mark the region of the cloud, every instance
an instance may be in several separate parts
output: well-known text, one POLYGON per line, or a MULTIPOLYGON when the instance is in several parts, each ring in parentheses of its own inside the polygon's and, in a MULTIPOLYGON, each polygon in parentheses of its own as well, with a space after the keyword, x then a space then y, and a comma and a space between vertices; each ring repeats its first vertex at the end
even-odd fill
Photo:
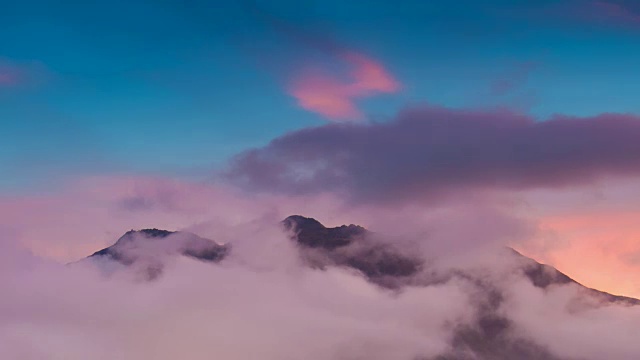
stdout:
POLYGON ((349 66, 350 70, 347 78, 343 79, 322 69, 318 70, 311 69, 303 71, 294 78, 289 88, 289 93, 297 99, 300 106, 304 109, 318 113, 332 121, 362 120, 363 116, 356 103, 356 99, 370 96, 381 93, 393 93, 399 90, 400 85, 379 62, 359 53, 349 52, 338 57, 341 61, 349 66))
POLYGON ((525 333, 537 343, 544 344, 554 354, 563 359, 632 359, 636 357, 640 348, 635 341, 633 334, 640 311, 639 307, 628 308, 612 306, 590 308, 575 299, 579 293, 577 288, 572 286, 555 287, 544 293, 523 281, 515 281, 508 285, 507 297, 509 298, 504 310, 508 317, 513 320, 514 332, 525 333))
MULTIPOLYGON (((169 212, 174 219, 188 223, 182 212, 189 213, 212 199, 217 209, 205 215, 218 220, 212 238, 223 238, 233 244, 233 255, 220 266, 177 258, 156 282, 148 284, 135 281, 125 272, 105 278, 87 262, 64 266, 39 259, 27 268, 22 262, 4 264, 0 277, 0 289, 11 290, 0 301, 0 358, 32 360, 45 358, 86 359, 173 359, 186 356, 191 359, 210 359, 212 355, 227 359, 343 359, 366 358, 374 359, 432 357, 447 350, 455 325, 470 321, 472 314, 464 289, 457 283, 410 289, 400 294, 379 289, 354 272, 336 268, 320 271, 301 265, 293 244, 272 219, 262 217, 262 201, 225 198, 223 192, 214 195, 195 185, 193 196, 207 197, 205 202, 190 198, 190 191, 177 187, 170 208, 154 201, 153 192, 135 191, 131 195, 148 197, 151 207, 123 209, 120 215, 106 211, 92 212, 80 218, 81 213, 63 205, 72 202, 86 210, 101 208, 113 210, 122 194, 134 189, 121 180, 107 186, 109 182, 96 183, 95 194, 85 187, 81 201, 75 196, 57 204, 65 207, 57 209, 75 222, 66 229, 67 238, 62 240, 57 233, 40 232, 42 244, 57 242, 75 246, 92 242, 82 228, 106 229, 104 218, 117 223, 131 217, 140 221, 137 212, 144 212, 151 217, 160 216, 159 209, 169 212), (244 227, 237 227, 239 214, 244 227)), ((43 223, 41 213, 31 215, 31 228, 43 223)), ((16 258, 16 251, 4 248, 1 257, 16 258)), ((11 243, 3 230, 0 244, 11 243)), ((146 189, 152 180, 140 182, 140 189, 146 189)), ((156 187, 167 188, 172 184, 166 183, 156 187)), ((199 222, 192 212, 192 222, 199 222)))
MULTIPOLYGON (((247 195, 232 187, 144 177, 98 177, 75 180, 63 193, 0 198, 0 291, 8 295, 0 298, 0 358, 33 360, 58 357, 68 359, 173 359, 186 356, 196 360, 216 356, 228 359, 382 359, 483 358, 513 358, 524 351, 537 359, 554 359, 575 356, 586 359, 621 358, 637 350, 637 343, 628 337, 637 309, 582 304, 577 289, 564 285, 543 290, 526 283, 513 261, 503 258, 498 248, 516 238, 527 241, 533 229, 516 216, 518 206, 494 197, 468 197, 465 201, 394 206, 345 206, 338 195, 247 195), (353 222, 392 236, 385 240, 428 260, 428 267, 409 286, 397 291, 382 290, 351 270, 330 267, 323 271, 304 266, 297 249, 276 223, 292 212, 315 216, 330 226, 353 222), (229 257, 219 264, 202 263, 186 258, 169 259, 162 276, 152 283, 142 283, 124 268, 105 277, 89 261, 63 266, 57 263, 77 260, 113 242, 129 228, 156 227, 188 230, 232 247, 229 257), (504 329, 488 339, 495 353, 487 354, 487 345, 470 348, 456 344, 467 344, 491 329, 504 329), (582 341, 590 342, 584 349, 573 346, 582 341)), ((540 207, 546 203, 543 198, 531 206, 540 207)))
POLYGON ((637 280, 640 273, 639 263, 634 261, 640 253, 640 244, 638 240, 640 229, 636 221, 640 213, 640 206, 635 200, 640 194, 640 187, 636 178, 620 179, 608 179, 595 186, 557 189, 547 189, 524 192, 521 196, 522 202, 531 218, 537 223, 538 230, 535 235, 517 246, 523 252, 541 261, 552 265, 573 276, 575 280, 595 288, 607 288, 609 292, 640 297, 640 284, 637 280))
MULTIPOLYGON (((0 289, 6 295, 0 298, 0 354, 2 358, 31 360, 52 358, 77 359, 209 359, 213 356, 228 359, 385 359, 484 358, 512 359, 523 353, 538 360, 577 355, 585 359, 622 358, 638 349, 630 334, 637 309, 620 307, 574 306, 581 296, 574 287, 560 286, 544 290, 532 287, 499 253, 471 252, 462 261, 448 263, 441 259, 428 270, 446 275, 454 267, 472 277, 445 277, 436 284, 417 278, 415 284, 398 291, 384 290, 366 281, 360 274, 345 269, 329 267, 324 271, 303 266, 294 245, 271 219, 260 216, 263 203, 255 200, 244 209, 241 201, 220 193, 213 197, 203 188, 192 193, 204 198, 197 201, 184 186, 177 186, 168 208, 154 200, 155 189, 145 193, 151 179, 142 180, 138 189, 123 186, 123 179, 110 183, 94 181, 94 195, 86 187, 84 211, 101 207, 113 210, 124 194, 147 197, 150 206, 119 210, 125 213, 97 212, 83 218, 63 207, 56 210, 74 218, 64 240, 41 233, 43 243, 63 241, 74 246, 88 241, 76 227, 91 221, 94 233, 105 224, 103 217, 141 221, 137 211, 156 217, 162 209, 178 219, 214 199, 217 210, 206 215, 219 219, 211 238, 224 237, 234 248, 227 260, 215 265, 179 257, 168 263, 161 277, 150 283, 140 282, 125 269, 105 277, 89 262, 62 266, 9 246, 2 247, 0 259, 17 259, 21 261, 0 262, 0 289), (469 348, 455 344, 470 342, 489 328, 498 333, 489 337, 490 345, 469 348), (588 340, 587 348, 574 346, 588 340), (492 306, 490 294, 497 296, 492 306), (239 214, 243 226, 237 226, 239 214), (116 187, 127 191, 113 192, 116 187)), ((434 237, 445 241, 499 233, 506 228, 491 220, 491 213, 482 218, 441 215, 441 233, 422 236, 422 242, 434 237)), ((14 235, 1 231, 0 244, 10 244, 14 235)), ((40 224, 42 213, 29 215, 33 228, 40 224)), ((173 186, 160 180, 159 189, 173 186)), ((409 220, 404 227, 415 226, 409 220)))
POLYGON ((32 360, 53 358, 76 359, 172 359, 186 357, 190 359, 209 359, 213 356, 228 359, 349 359, 366 357, 372 359, 430 357, 447 350, 447 323, 463 321, 458 319, 468 306, 462 290, 454 284, 422 289, 411 289, 397 297, 382 291, 358 276, 339 269, 322 272, 296 266, 258 271, 233 263, 222 266, 212 266, 188 260, 180 260, 157 281, 151 284, 133 282, 122 277, 102 278, 88 263, 65 268, 53 265, 39 267, 30 271, 16 270, 0 278, 0 288, 12 290, 0 300, 0 354, 3 358, 32 360))
MULTIPOLYGON (((288 44, 294 48, 295 53, 290 56, 299 59, 287 71, 287 79, 286 91, 297 100, 298 105, 304 109, 319 114, 331 121, 340 122, 361 121, 364 117, 356 102, 360 99, 377 95, 399 92, 401 84, 380 61, 336 40, 325 31, 313 30, 313 24, 308 23, 303 26, 275 15, 250 1, 246 6, 248 11, 265 24, 279 36, 278 42, 288 44)), ((262 54, 267 57, 271 55, 262 54)))
POLYGON ((361 203, 376 202, 436 201, 444 198, 465 196, 471 190, 517 190, 566 187, 591 183, 608 176, 631 176, 640 174, 640 118, 633 115, 607 114, 586 118, 575 118, 559 115, 545 121, 538 121, 528 116, 507 111, 461 110, 433 107, 404 110, 392 122, 363 125, 335 124, 302 130, 283 135, 264 147, 247 151, 233 160, 225 176, 233 182, 251 190, 295 194, 306 194, 330 191, 339 193, 361 203))
POLYGON ((433 238, 442 240, 422 244, 426 252, 437 254, 448 253, 461 248, 473 249, 488 244, 501 244, 508 238, 524 238, 530 235, 527 225, 511 214, 509 207, 481 197, 465 199, 464 203, 447 203, 427 206, 411 204, 390 207, 368 206, 354 206, 345 203, 343 198, 335 194, 326 193, 310 195, 268 194, 246 193, 233 186, 179 181, 165 178, 104 176, 77 179, 68 183, 63 189, 53 194, 41 195, 0 196, 0 233, 8 234, 23 247, 38 256, 64 262, 72 262, 107 246, 128 230, 153 227, 171 230, 189 230, 225 244, 256 221, 275 224, 291 214, 314 216, 328 226, 342 225, 346 219, 378 232, 398 235, 407 238, 429 233, 433 238), (459 223, 477 224, 472 236, 459 223))

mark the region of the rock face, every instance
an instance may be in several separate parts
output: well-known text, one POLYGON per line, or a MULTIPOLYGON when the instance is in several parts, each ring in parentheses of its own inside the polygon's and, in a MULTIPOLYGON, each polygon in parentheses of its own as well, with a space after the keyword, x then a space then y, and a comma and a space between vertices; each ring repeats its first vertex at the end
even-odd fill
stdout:
POLYGON ((289 231, 291 239, 297 242, 303 255, 312 266, 320 267, 329 266, 343 266, 350 267, 359 271, 376 283, 385 284, 385 279, 409 277, 417 273, 423 264, 421 260, 402 253, 388 244, 376 240, 371 232, 362 227, 353 224, 330 228, 326 227, 316 220, 298 215, 287 217, 283 222, 285 229, 289 231))
POLYGON ((343 225, 339 227, 332 228, 328 228, 313 218, 309 218, 298 215, 292 215, 283 220, 283 224, 286 229, 295 232, 295 239, 301 246, 312 248, 320 248, 328 250, 333 250, 340 247, 346 246, 357 240, 362 238, 369 233, 365 228, 352 224, 347 226, 343 225))

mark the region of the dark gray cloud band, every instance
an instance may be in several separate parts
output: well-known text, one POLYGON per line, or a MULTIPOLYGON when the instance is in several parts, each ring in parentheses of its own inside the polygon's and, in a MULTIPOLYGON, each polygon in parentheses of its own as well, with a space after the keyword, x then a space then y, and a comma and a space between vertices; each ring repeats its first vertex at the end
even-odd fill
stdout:
POLYGON ((390 122, 370 124, 334 124, 302 130, 283 135, 265 146, 242 153, 232 161, 226 177, 250 190, 302 194, 322 192, 343 192, 360 201, 401 200, 416 198, 436 198, 462 190, 477 189, 524 189, 571 186, 588 183, 604 176, 640 174, 640 117, 634 115, 608 114, 584 118, 557 116, 545 121, 537 121, 532 117, 507 111, 456 110, 436 107, 424 107, 404 111, 390 122))

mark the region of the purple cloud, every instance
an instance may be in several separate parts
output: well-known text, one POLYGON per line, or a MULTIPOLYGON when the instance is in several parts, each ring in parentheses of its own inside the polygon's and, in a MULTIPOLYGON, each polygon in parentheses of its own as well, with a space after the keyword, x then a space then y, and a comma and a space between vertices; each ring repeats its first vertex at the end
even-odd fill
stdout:
POLYGON ((545 121, 538 121, 528 116, 506 111, 478 111, 428 107, 404 111, 392 122, 372 124, 334 124, 292 132, 276 139, 266 146, 240 154, 232 163, 225 176, 251 190, 290 193, 313 193, 327 191, 349 194, 354 200, 367 202, 415 199, 433 199, 474 189, 525 189, 569 186, 588 183, 607 175, 640 175, 640 117, 633 115, 607 114, 586 118, 557 116, 545 121))

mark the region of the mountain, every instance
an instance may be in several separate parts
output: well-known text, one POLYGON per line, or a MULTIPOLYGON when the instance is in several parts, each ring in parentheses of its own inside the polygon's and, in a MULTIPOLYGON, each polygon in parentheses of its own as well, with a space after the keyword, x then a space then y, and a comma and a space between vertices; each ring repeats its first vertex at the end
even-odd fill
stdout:
MULTIPOLYGON (((403 253, 387 244, 372 242, 373 233, 360 226, 352 225, 328 228, 316 220, 298 215, 287 217, 283 222, 284 227, 292 233, 292 238, 307 252, 309 248, 320 249, 331 262, 331 265, 348 266, 358 270, 375 282, 379 278, 387 276, 398 278, 409 277, 416 274, 425 267, 423 260, 403 253), (360 250, 352 251, 339 251, 357 244, 360 250)), ((521 264, 520 269, 525 277, 529 279, 534 286, 545 289, 553 285, 574 284, 581 287, 583 291, 603 301, 632 305, 640 305, 640 300, 627 297, 614 295, 586 287, 551 266, 539 263, 534 260, 523 255, 511 248, 507 248, 507 255, 514 257, 515 261, 521 264)), ((453 272, 450 276, 466 276, 460 272, 453 272)))
POLYGON ((139 268, 146 274, 146 278, 151 280, 156 278, 163 272, 165 258, 179 255, 185 256, 202 261, 215 263, 224 259, 229 251, 229 246, 219 244, 211 240, 200 237, 192 233, 179 231, 175 232, 157 229, 132 230, 127 232, 113 245, 98 251, 87 258, 100 261, 112 261, 125 266, 135 266, 139 268))
POLYGON ((513 249, 508 248, 514 256, 519 257, 524 264, 526 264, 523 268, 524 275, 531 281, 533 285, 539 288, 545 289, 552 285, 574 284, 580 287, 583 292, 602 302, 618 303, 624 305, 640 305, 640 299, 616 295, 586 287, 570 277, 551 266, 539 263, 534 260, 523 255, 513 249))
MULTIPOLYGON (((291 240, 296 242, 303 257, 311 267, 322 268, 333 266, 349 267, 360 272, 372 282, 388 287, 397 287, 399 281, 401 285, 416 285, 411 277, 426 269, 425 261, 417 256, 402 251, 376 237, 374 233, 358 225, 343 225, 338 227, 328 228, 315 219, 293 214, 282 221, 283 228, 287 231, 291 240), (395 280, 395 285, 389 280, 395 280)), ((142 261, 157 260, 169 256, 180 255, 211 263, 221 262, 228 255, 231 249, 229 245, 223 245, 189 232, 154 229, 129 230, 111 246, 95 252, 89 258, 115 261, 128 267, 142 261)), ((521 254, 513 249, 507 247, 507 253, 519 263, 520 271, 536 287, 545 289, 553 285, 573 284, 579 287, 586 293, 602 301, 631 305, 640 305, 640 300, 611 294, 586 287, 553 267, 538 262, 521 254)), ((433 283, 444 282, 455 276, 469 278, 463 271, 452 271, 451 273, 432 279, 433 283)))
POLYGON ((362 227, 353 224, 330 228, 326 227, 316 220, 298 215, 294 215, 285 219, 282 223, 285 229, 289 231, 290 238, 298 243, 303 256, 310 265, 321 268, 325 266, 345 266, 358 270, 371 280, 382 285, 387 280, 410 277, 418 272, 422 266, 422 260, 404 253, 388 244, 377 240, 371 232, 362 227))
MULTIPOLYGON (((283 229, 297 246, 300 256, 308 266, 320 269, 334 266, 348 268, 363 275, 371 282, 392 292, 400 291, 407 286, 428 286, 446 283, 450 281, 462 282, 473 294, 472 303, 476 317, 472 324, 458 325, 451 340, 452 348, 448 353, 439 356, 434 360, 460 360, 483 359, 508 360, 562 360, 551 354, 547 349, 524 337, 501 309, 508 295, 501 282, 483 272, 468 268, 434 269, 430 262, 415 253, 400 249, 382 236, 357 225, 346 225, 329 228, 314 219, 294 214, 282 221, 283 229)), ((165 258, 178 256, 185 256, 214 264, 224 260, 232 250, 229 245, 223 245, 188 232, 175 232, 153 229, 126 232, 115 244, 92 254, 88 259, 118 263, 124 266, 139 267, 143 269, 147 279, 152 280, 161 275, 165 258)), ((503 255, 511 267, 497 277, 520 276, 534 286, 545 291, 556 286, 574 286, 577 290, 577 302, 580 306, 595 307, 613 304, 623 306, 640 305, 640 300, 611 294, 586 287, 554 268, 524 256, 513 249, 506 248, 503 255)))

